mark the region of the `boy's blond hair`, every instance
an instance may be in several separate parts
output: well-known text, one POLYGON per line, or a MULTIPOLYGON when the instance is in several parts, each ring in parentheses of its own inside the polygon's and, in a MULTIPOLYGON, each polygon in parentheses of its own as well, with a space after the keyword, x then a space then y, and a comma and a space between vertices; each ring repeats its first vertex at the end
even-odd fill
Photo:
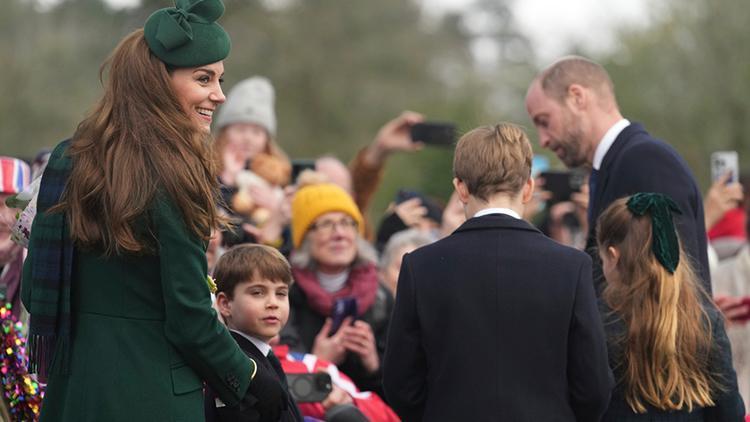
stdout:
POLYGON ((509 123, 500 123, 493 126, 482 126, 472 130, 461 137, 456 147, 453 164, 454 177, 462 181, 467 187, 470 194, 485 201, 497 193, 506 193, 512 195, 519 193, 531 174, 532 150, 528 137, 522 129, 516 125, 509 123))
POLYGON ((276 249, 265 245, 255 244, 241 244, 231 248, 221 256, 214 270, 214 276, 217 286, 217 293, 222 292, 232 300, 235 286, 239 283, 261 279, 282 282, 287 285, 291 285, 293 279, 290 265, 284 256, 276 249))

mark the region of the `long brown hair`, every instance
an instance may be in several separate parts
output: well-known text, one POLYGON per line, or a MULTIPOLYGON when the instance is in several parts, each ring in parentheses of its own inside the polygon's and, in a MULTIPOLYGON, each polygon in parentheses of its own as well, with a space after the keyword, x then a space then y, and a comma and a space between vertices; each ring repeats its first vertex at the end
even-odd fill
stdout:
POLYGON ((652 222, 649 214, 639 217, 628 211, 626 197, 615 202, 598 218, 597 239, 600 251, 604 253, 611 245, 621 253, 616 265, 617 280, 609 280, 602 296, 608 306, 623 319, 627 328, 624 337, 620 339, 623 347, 623 362, 616 362, 623 367, 623 379, 626 401, 636 414, 646 412, 645 402, 661 410, 692 409, 697 406, 704 407, 713 405, 712 394, 719 385, 707 366, 712 339, 710 319, 702 304, 706 295, 688 258, 680 243, 680 261, 674 275, 667 271, 657 260, 652 250, 652 222))
POLYGON ((124 38, 100 68, 100 80, 107 73, 103 96, 88 115, 79 125, 73 137, 69 151, 73 161, 73 168, 59 209, 68 212, 72 240, 80 245, 102 247, 106 253, 138 252, 148 249, 147 239, 136 228, 158 194, 167 196, 182 213, 187 229, 196 236, 205 240, 209 238, 211 228, 221 221, 217 214, 218 184, 210 134, 202 132, 182 109, 170 83, 170 74, 165 64, 150 52, 143 36, 143 29, 138 29, 124 38))

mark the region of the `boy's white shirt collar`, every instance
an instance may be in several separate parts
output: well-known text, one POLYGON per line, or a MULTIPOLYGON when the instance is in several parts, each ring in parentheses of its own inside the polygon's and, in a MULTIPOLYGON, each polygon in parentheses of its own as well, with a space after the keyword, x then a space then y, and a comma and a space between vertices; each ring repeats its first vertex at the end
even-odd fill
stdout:
POLYGON ((517 219, 521 218, 519 214, 515 211, 511 209, 507 208, 486 208, 477 212, 473 217, 479 217, 491 214, 504 214, 508 215, 517 219))
POLYGON ((618 136, 626 127, 630 125, 630 121, 623 118, 609 128, 600 141, 595 151, 592 164, 593 169, 599 170, 601 166, 604 157, 618 136))
POLYGON ((234 332, 240 335, 248 340, 253 343, 264 356, 268 355, 272 348, 269 344, 261 340, 240 331, 230 328, 230 331, 234 332))

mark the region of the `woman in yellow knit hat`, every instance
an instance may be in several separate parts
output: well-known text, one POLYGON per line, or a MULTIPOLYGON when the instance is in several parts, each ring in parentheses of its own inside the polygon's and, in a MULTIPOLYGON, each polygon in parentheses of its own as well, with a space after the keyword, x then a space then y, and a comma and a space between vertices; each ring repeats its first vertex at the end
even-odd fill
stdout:
POLYGON ((286 330, 282 335, 282 342, 289 344, 292 350, 312 353, 323 359, 333 362, 363 390, 380 391, 381 357, 385 347, 386 330, 393 303, 392 297, 378 281, 376 251, 364 238, 363 218, 350 194, 336 185, 326 183, 305 186, 297 191, 292 201, 292 233, 294 248, 290 261, 296 282, 290 292, 291 317, 286 330), (334 309, 347 309, 352 313, 344 319, 334 309))

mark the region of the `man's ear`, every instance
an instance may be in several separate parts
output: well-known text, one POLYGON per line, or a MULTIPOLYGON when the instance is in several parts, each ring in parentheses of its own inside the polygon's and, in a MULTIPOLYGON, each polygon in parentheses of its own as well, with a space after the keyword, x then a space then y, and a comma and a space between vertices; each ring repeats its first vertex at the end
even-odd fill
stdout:
POLYGON ((535 182, 533 177, 529 176, 529 177, 525 183, 522 188, 522 204, 525 204, 531 201, 533 197, 535 186, 535 182))
POLYGON ((216 303, 220 313, 226 320, 231 316, 231 308, 232 302, 226 294, 225 292, 219 292, 216 296, 216 303))
POLYGON ((577 84, 572 84, 568 87, 567 94, 567 102, 569 106, 576 110, 585 110, 588 106, 589 98, 590 94, 589 90, 581 85, 577 84))
POLYGON ((470 194, 469 193, 468 188, 464 182, 459 179, 454 177, 453 182, 454 187, 460 201, 464 204, 468 203, 469 198, 470 194))

